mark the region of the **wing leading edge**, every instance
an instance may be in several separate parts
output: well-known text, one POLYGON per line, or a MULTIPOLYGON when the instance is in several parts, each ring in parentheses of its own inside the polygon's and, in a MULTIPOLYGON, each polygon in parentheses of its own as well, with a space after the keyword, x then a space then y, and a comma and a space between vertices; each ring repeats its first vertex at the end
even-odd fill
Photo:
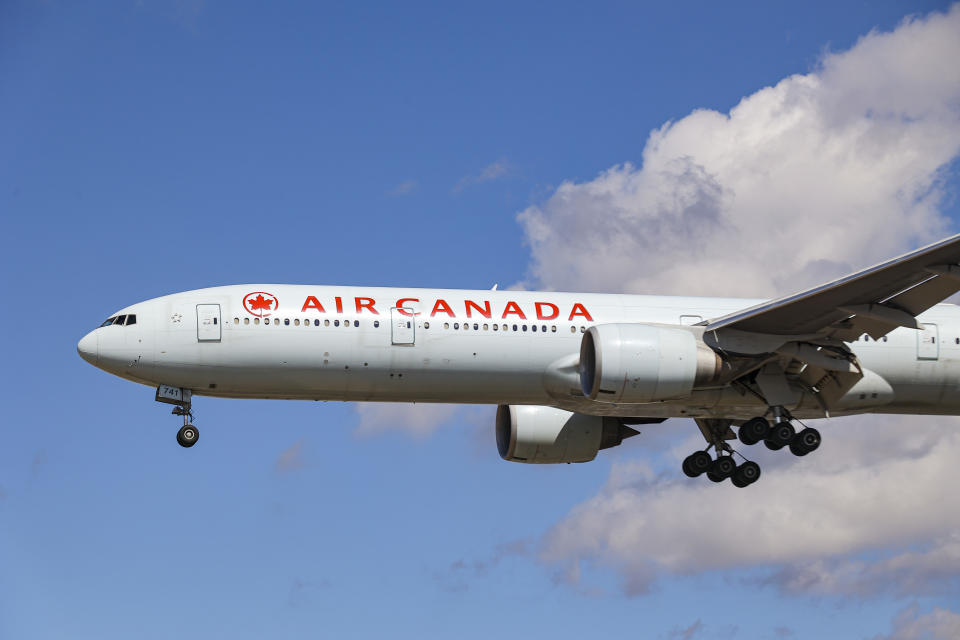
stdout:
POLYGON ((917 327, 915 316, 960 290, 960 233, 936 243, 820 286, 705 322, 708 331, 726 328, 757 333, 783 335, 802 335, 817 334, 849 341, 866 332, 875 339, 900 326, 917 327))

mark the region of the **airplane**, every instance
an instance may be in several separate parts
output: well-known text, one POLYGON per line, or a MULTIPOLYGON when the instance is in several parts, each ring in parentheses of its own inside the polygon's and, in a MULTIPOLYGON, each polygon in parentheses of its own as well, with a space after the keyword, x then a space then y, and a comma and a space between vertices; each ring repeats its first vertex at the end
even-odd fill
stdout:
POLYGON ((767 448, 804 456, 820 447, 821 434, 802 420, 870 413, 960 415, 960 307, 941 302, 960 290, 960 234, 812 289, 774 300, 493 290, 418 289, 265 284, 221 286, 163 296, 122 308, 77 343, 82 359, 116 376, 155 388, 155 400, 169 404, 184 421, 176 439, 183 448, 195 445, 200 434, 192 422, 193 397, 486 404, 498 405, 494 428, 498 453, 504 460, 527 463, 583 463, 640 432, 634 427, 659 424, 669 418, 693 418, 707 444, 684 459, 683 473, 744 488, 759 480, 761 469, 742 452, 762 441, 767 448))

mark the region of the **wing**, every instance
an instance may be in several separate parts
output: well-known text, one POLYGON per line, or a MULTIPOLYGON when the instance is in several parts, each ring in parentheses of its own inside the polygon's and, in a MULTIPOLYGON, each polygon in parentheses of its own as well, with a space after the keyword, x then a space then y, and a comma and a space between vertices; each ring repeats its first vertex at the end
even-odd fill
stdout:
POLYGON ((960 290, 960 233, 915 251, 809 290, 758 305, 705 323, 708 331, 726 328, 762 334, 833 337, 842 340, 852 340, 865 332, 876 339, 899 326, 919 328, 915 316, 960 290))

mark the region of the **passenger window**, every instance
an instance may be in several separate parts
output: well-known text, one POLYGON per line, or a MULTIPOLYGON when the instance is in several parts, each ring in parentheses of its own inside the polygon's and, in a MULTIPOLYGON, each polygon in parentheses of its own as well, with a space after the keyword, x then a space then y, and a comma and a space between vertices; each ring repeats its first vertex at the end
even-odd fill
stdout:
POLYGON ((219 318, 215 317, 213 319, 213 324, 216 325, 218 324, 218 319, 219 318))
POLYGON ((374 326, 375 328, 379 328, 379 321, 377 320, 374 321, 374 326))
POLYGON ((585 327, 583 326, 580 327, 580 332, 583 333, 585 332, 585 327))
POLYGON ((429 329, 430 327, 430 323, 428 322, 424 322, 423 325, 424 329, 429 329))
POLYGON ((279 318, 275 318, 274 321, 274 325, 277 326, 278 326, 280 322, 279 318))
POLYGON ((250 319, 249 317, 245 317, 244 320, 244 325, 249 325, 250 321, 250 319))
POLYGON ((473 329, 476 330, 479 328, 477 323, 474 323, 473 325, 473 329))
POLYGON ((576 332, 576 328, 575 326, 571 326, 571 333, 575 333, 576 332))
POLYGON ((493 331, 498 331, 499 327, 499 325, 498 324, 494 324, 492 325, 493 331))
POLYGON ((340 326, 340 322, 339 319, 335 319, 334 321, 334 325, 335 327, 339 327, 340 326))
POLYGON ((258 317, 256 318, 254 318, 254 323, 255 325, 259 325, 260 323, 260 318, 258 317))
POLYGON ((537 327, 536 325, 532 325, 531 328, 532 331, 535 332, 537 331, 537 327))
POLYGON ((449 323, 444 323, 444 326, 443 324, 444 329, 449 329, 449 323))
MULTIPOLYGON (((235 317, 234 320, 234 324, 240 324, 240 319, 237 317, 235 317)), ((134 323, 135 321, 135 316, 134 318, 134 323)))
POLYGON ((324 322, 324 326, 329 327, 330 325, 330 321, 329 319, 325 319, 324 322))
POLYGON ((887 342, 889 337, 885 336, 882 338, 883 342, 887 342))
POLYGON ((527 325, 523 324, 525 325, 522 325, 522 331, 526 332, 527 330, 527 325))
POLYGON ((483 330, 486 331, 489 329, 488 323, 483 325, 483 330))
POLYGON ((459 323, 454 323, 454 326, 453 324, 454 329, 459 329, 459 323))
POLYGON ((300 324, 300 320, 298 319, 294 319, 294 324, 295 326, 299 326, 300 324))
POLYGON ((289 326, 290 324, 290 320, 287 318, 284 319, 284 324, 285 326, 289 326))
POLYGON ((360 321, 356 320, 354 322, 354 327, 359 327, 359 322, 360 321))
POLYGON ((552 325, 552 332, 555 333, 557 332, 557 327, 556 325, 552 325))
POLYGON ((512 328, 515 333, 518 329, 518 325, 514 324, 512 328))

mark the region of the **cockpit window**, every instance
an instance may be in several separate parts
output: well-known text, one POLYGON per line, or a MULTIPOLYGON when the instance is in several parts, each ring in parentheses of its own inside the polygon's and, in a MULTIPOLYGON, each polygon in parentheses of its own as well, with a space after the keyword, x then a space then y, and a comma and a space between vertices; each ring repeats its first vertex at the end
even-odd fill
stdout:
POLYGON ((112 325, 120 325, 120 326, 137 324, 136 314, 127 314, 125 315, 115 316, 109 318, 100 325, 100 327, 104 327, 112 325))

